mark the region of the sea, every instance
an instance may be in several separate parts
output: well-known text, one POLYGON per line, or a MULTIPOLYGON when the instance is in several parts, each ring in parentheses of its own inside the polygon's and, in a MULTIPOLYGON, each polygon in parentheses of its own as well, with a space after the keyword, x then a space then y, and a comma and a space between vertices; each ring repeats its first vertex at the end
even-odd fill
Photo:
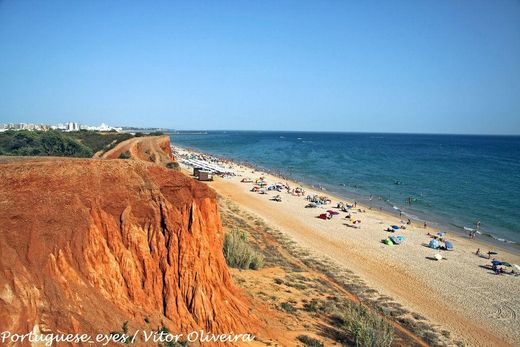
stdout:
POLYGON ((284 175, 304 184, 317 187, 351 201, 355 200, 373 208, 381 208, 397 215, 427 223, 440 231, 453 230, 468 234, 480 220, 479 239, 487 238, 508 244, 515 248, 520 248, 520 136, 491 136, 365 133, 246 131, 211 131, 198 134, 170 133, 172 144, 253 165, 261 169, 284 175))

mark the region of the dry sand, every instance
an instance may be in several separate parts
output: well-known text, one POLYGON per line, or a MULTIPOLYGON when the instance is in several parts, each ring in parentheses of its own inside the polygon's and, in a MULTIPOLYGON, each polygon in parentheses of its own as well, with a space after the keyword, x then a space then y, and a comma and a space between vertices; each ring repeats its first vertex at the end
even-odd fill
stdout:
MULTIPOLYGON (((259 172, 252 172, 251 168, 232 164, 237 177, 227 178, 216 177, 210 185, 220 194, 236 202, 241 208, 264 219, 271 225, 282 231, 300 245, 309 249, 317 255, 328 257, 336 263, 360 276, 367 285, 392 298, 409 310, 425 316, 433 323, 450 332, 457 338, 472 346, 493 346, 520 345, 520 321, 517 313, 520 309, 520 277, 509 275, 497 275, 480 266, 490 264, 489 260, 477 256, 473 253, 478 248, 485 252, 491 247, 485 243, 455 235, 447 235, 449 240, 453 242, 455 250, 450 252, 433 250, 425 246, 431 238, 426 234, 438 231, 412 223, 406 230, 398 230, 394 235, 403 235, 406 239, 403 244, 396 246, 383 245, 380 241, 391 234, 383 230, 393 224, 400 225, 400 219, 385 212, 371 210, 359 205, 365 212, 351 212, 353 218, 362 220, 361 229, 347 227, 344 211, 330 220, 323 220, 315 217, 343 200, 323 192, 305 187, 306 194, 328 195, 332 200, 331 204, 312 209, 303 207, 308 203, 303 197, 293 196, 287 193, 270 192, 266 195, 250 192, 252 184, 239 182, 244 177, 258 178, 263 175, 270 184, 280 182, 280 178, 259 172), (439 252, 448 260, 437 261, 429 259, 439 252), (268 200, 278 194, 282 195, 283 203, 268 200)), ((520 264, 520 256, 494 246, 500 260, 520 264)), ((297 183, 289 182, 292 187, 296 187, 297 183)))

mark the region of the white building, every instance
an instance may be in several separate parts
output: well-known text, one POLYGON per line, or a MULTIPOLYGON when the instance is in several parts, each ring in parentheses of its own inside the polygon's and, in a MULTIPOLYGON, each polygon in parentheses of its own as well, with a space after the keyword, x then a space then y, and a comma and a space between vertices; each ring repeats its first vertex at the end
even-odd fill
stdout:
POLYGON ((66 131, 78 131, 80 130, 80 126, 79 123, 74 122, 70 122, 67 124, 66 131))

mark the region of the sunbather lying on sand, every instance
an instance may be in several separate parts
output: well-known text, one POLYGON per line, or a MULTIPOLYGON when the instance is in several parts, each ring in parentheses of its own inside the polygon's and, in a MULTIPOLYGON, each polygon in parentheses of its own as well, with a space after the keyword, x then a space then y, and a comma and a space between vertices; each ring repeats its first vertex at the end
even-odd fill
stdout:
POLYGON ((362 227, 358 225, 348 224, 350 223, 348 223, 343 224, 346 225, 348 227, 359 229, 362 227))

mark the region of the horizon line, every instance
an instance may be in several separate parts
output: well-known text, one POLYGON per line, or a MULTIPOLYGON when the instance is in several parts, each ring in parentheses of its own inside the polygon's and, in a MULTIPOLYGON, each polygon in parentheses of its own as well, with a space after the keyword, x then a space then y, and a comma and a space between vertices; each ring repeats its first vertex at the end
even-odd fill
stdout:
MULTIPOLYGON (((258 130, 244 129, 178 129, 162 128, 158 127, 157 129, 163 129, 171 132, 175 131, 182 132, 275 132, 298 133, 315 133, 360 134, 376 134, 399 135, 431 135, 454 136, 493 136, 516 137, 520 136, 520 133, 496 134, 474 133, 444 133, 422 132, 403 132, 381 131, 346 131, 324 130, 282 130, 262 129, 258 130)), ((136 129, 143 128, 155 128, 153 127, 135 127, 136 129)), ((129 126, 125 126, 128 128, 133 128, 129 126)))

